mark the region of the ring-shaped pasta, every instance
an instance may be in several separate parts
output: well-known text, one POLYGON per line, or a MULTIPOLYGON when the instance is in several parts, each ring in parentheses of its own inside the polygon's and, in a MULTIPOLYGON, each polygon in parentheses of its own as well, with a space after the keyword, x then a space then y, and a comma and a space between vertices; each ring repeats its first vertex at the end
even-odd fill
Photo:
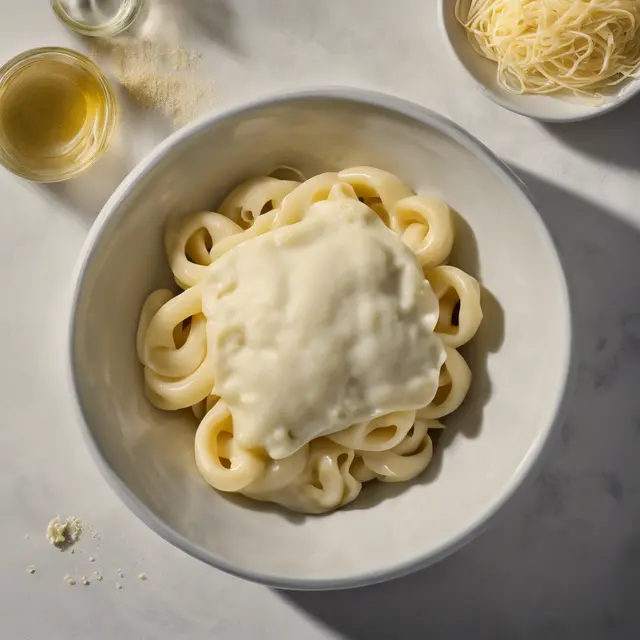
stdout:
POLYGON ((301 221, 304 217, 308 208, 315 203, 327 199, 332 188, 338 181, 338 175, 335 173, 328 172, 316 175, 298 186, 284 198, 281 206, 278 211, 273 224, 274 228, 294 224, 301 221))
POLYGON ((185 248, 185 252, 189 261, 201 265, 206 266, 211 263, 210 252, 213 244, 213 240, 206 228, 200 228, 188 239, 185 248))
POLYGON ((421 445, 425 434, 431 429, 436 429, 440 430, 444 428, 443 424, 436 420, 422 420, 418 419, 411 430, 403 441, 393 448, 393 452, 399 455, 410 455, 417 451, 421 445))
POLYGON ((279 211, 277 208, 259 216, 256 220, 250 227, 239 234, 232 235, 224 238, 219 242, 214 244, 210 252, 211 261, 214 261, 235 247, 250 239, 260 236, 272 230, 275 218, 279 211))
POLYGON ((282 180, 272 177, 263 176, 252 178, 241 183, 226 197, 218 209, 221 214, 226 216, 244 229, 249 228, 261 214, 280 207, 284 198, 296 188, 300 183, 296 181, 282 180))
POLYGON ((399 411, 387 414, 366 422, 360 423, 338 432, 325 436, 330 440, 347 448, 351 448, 357 451, 383 451, 391 449, 403 441, 412 427, 416 417, 416 411, 399 411))
POLYGON ((142 308, 139 319, 136 337, 136 350, 139 361, 143 364, 146 364, 145 359, 145 342, 148 329, 152 319, 163 305, 173 298, 174 294, 169 289, 158 289, 147 296, 142 308))
POLYGON ((445 347, 446 359, 441 370, 439 387, 433 400, 429 405, 417 411, 418 418, 436 420, 453 412, 462 404, 471 384, 471 372, 466 362, 457 350, 450 347, 445 347))
POLYGON ((347 183, 343 182, 337 182, 332 186, 327 198, 327 200, 332 201, 350 200, 351 199, 356 200, 358 199, 353 187, 347 183))
POLYGON ((450 210, 447 204, 438 199, 418 195, 414 195, 402 199, 396 202, 391 211, 391 228, 416 255, 423 269, 435 267, 446 260, 452 249, 454 238, 454 229, 450 210))
POLYGON ((426 272, 426 276, 439 302, 439 315, 435 330, 445 345, 455 348, 462 346, 472 339, 476 333, 483 318, 483 314, 480 301, 481 295, 480 286, 476 279, 460 269, 449 265, 441 265, 426 272), (458 312, 457 324, 454 324, 454 313, 457 306, 458 312))
POLYGON ((421 422, 416 422, 411 440, 412 450, 406 453, 396 449, 382 452, 363 452, 361 456, 364 463, 375 475, 377 479, 383 482, 401 482, 409 480, 417 476, 428 466, 433 454, 433 445, 425 424, 421 422), (413 446, 415 441, 418 446, 413 446))
MULTIPOLYGON (((149 399, 156 407, 166 410, 176 410, 186 408, 196 404, 211 394, 214 384, 213 349, 207 348, 206 355, 197 369, 187 376, 180 378, 159 375, 146 365, 144 369, 145 388, 149 399)), ((208 325, 206 329, 207 342, 212 342, 211 330, 208 325)))
POLYGON ((350 468, 350 473, 355 479, 361 483, 364 483, 376 479, 375 473, 368 468, 360 455, 356 453, 350 468))
POLYGON ((218 213, 202 211, 169 221, 165 235, 165 249, 171 270, 178 285, 184 289, 199 284, 205 276, 210 259, 199 264, 193 261, 196 257, 203 258, 202 244, 206 242, 207 233, 213 247, 223 239, 241 233, 243 229, 230 219, 218 213))
POLYGON ((263 473, 265 466, 264 459, 252 451, 244 448, 238 444, 233 435, 233 423, 231 414, 226 404, 220 399, 204 417, 197 429, 195 437, 195 459, 198 470, 207 483, 220 491, 231 492, 237 492, 242 490, 253 482, 263 473))
POLYGON ((350 470, 355 455, 353 450, 341 447, 323 438, 318 438, 310 443, 309 458, 300 489, 301 496, 313 506, 313 512, 319 513, 335 509, 352 501, 357 497, 361 489, 361 483, 353 477, 350 470))
POLYGON ((340 180, 352 186, 358 198, 363 199, 364 203, 375 211, 386 225, 390 227, 390 212, 398 200, 414 195, 411 189, 395 175, 383 170, 367 166, 357 166, 340 171, 337 175, 340 180))
POLYGON ((244 494, 250 497, 257 497, 282 490, 296 482, 306 468, 309 457, 309 445, 305 445, 293 454, 281 460, 269 460, 262 474, 243 490, 244 494))
POLYGON ((202 312, 202 294, 201 287, 197 286, 188 289, 167 301, 152 317, 145 334, 142 362, 157 374, 174 378, 181 378, 189 375, 195 371, 204 359, 207 351, 206 334, 206 320, 202 312), (190 318, 191 322, 183 344, 178 347, 174 335, 174 330, 190 318))

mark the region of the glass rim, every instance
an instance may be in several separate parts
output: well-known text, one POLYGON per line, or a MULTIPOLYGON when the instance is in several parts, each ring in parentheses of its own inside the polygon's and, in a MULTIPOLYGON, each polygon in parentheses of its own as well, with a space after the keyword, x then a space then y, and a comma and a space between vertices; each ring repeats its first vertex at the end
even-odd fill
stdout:
POLYGON ((110 19, 102 23, 94 25, 90 25, 82 21, 71 17, 65 8, 62 0, 51 0, 51 6, 58 19, 70 28, 81 34, 89 36, 114 36, 124 31, 134 22, 141 10, 145 0, 123 0, 120 8, 116 14, 110 19))

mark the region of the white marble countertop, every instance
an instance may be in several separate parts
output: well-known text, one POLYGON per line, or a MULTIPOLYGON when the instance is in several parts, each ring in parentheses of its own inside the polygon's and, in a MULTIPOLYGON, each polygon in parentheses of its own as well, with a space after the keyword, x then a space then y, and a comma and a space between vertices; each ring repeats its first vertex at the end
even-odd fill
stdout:
MULTIPOLYGON (((0 334, 0 596, 0 617, 5 638, 129 639, 348 638, 599 639, 640 637, 640 608, 636 603, 640 579, 640 232, 640 99, 599 120, 579 124, 544 126, 504 111, 479 95, 446 52, 437 26, 435 0, 164 0, 174 18, 156 21, 204 53, 203 66, 217 82, 220 109, 266 93, 305 86, 346 84, 398 94, 451 117, 513 165, 527 183, 558 246, 570 287, 580 374, 572 409, 540 474, 511 501, 493 527, 465 549, 428 570, 396 582, 349 592, 317 593, 278 592, 225 575, 181 553, 143 526, 106 486, 83 445, 65 378, 65 334, 73 264, 90 225, 112 189, 133 164, 167 133, 167 127, 126 104, 127 154, 116 162, 105 159, 77 181, 57 186, 32 185, 0 170, 0 270, 4 279, 0 334), (75 554, 55 552, 43 539, 46 523, 55 513, 80 515, 93 526, 101 538, 84 537, 75 554), (67 587, 63 574, 102 571, 105 580, 86 586, 67 587), (135 578, 140 571, 149 575, 145 583, 135 578)), ((58 24, 45 0, 4 1, 0 8, 0 61, 30 47, 49 45, 87 47, 58 24)))

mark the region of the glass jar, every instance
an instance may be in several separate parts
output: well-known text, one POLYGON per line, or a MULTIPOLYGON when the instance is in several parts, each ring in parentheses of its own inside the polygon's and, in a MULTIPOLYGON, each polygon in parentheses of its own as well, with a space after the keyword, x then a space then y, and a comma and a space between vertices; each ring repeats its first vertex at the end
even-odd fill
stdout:
POLYGON ((132 25, 139 15, 144 4, 144 0, 51 0, 52 7, 58 18, 68 27, 81 34, 89 36, 108 37, 121 33, 132 25))
POLYGON ((0 68, 0 163, 21 177, 40 182, 55 182, 71 178, 88 168, 105 152, 111 139, 116 123, 116 101, 111 85, 97 65, 84 55, 68 49, 52 47, 29 50, 15 57, 0 68))

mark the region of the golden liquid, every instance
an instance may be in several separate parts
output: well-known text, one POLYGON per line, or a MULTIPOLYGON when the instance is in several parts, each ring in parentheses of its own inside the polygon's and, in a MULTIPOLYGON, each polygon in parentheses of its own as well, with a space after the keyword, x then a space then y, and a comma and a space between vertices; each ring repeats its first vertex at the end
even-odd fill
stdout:
POLYGON ((99 80, 81 67, 57 60, 36 60, 18 69, 6 84, 0 95, 0 144, 16 164, 44 175, 62 171, 85 161, 96 141, 95 132, 105 118, 107 97, 99 80))

